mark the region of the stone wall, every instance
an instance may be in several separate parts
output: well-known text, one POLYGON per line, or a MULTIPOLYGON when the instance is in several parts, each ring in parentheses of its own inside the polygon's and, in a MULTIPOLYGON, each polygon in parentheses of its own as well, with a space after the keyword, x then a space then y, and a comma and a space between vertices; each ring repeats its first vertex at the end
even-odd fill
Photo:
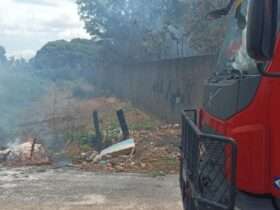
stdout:
POLYGON ((197 107, 201 104, 203 95, 203 84, 213 70, 216 62, 216 56, 207 55, 205 56, 199 56, 176 59, 144 63, 117 65, 108 67, 104 70, 100 69, 96 76, 96 83, 102 88, 109 90, 119 97, 129 100, 140 108, 168 121, 178 121, 180 118, 180 114, 183 109, 197 107))

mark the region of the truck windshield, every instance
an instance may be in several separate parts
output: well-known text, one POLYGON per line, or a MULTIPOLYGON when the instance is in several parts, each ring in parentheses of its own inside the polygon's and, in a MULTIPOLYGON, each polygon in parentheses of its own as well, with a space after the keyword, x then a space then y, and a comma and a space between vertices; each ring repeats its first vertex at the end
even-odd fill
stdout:
POLYGON ((220 51, 218 62, 217 69, 219 73, 224 73, 235 69, 248 74, 257 74, 258 72, 256 64, 254 60, 250 58, 247 52, 246 44, 246 40, 247 24, 245 20, 247 19, 248 4, 245 0, 240 7, 240 10, 232 9, 231 13, 226 17, 228 20, 228 26, 227 33, 225 38, 224 43, 220 51))

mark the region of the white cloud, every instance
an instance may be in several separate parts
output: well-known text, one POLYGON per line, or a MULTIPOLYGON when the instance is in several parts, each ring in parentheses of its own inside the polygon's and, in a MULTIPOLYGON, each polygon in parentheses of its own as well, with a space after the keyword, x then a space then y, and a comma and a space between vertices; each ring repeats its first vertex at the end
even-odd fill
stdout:
POLYGON ((75 4, 75 0, 2 0, 0 6, 0 45, 3 45, 7 50, 9 55, 22 56, 30 57, 33 52, 33 54, 47 42, 59 39, 65 39, 69 40, 76 37, 85 38, 89 38, 89 36, 83 28, 83 23, 80 21, 77 10, 77 5, 75 4))

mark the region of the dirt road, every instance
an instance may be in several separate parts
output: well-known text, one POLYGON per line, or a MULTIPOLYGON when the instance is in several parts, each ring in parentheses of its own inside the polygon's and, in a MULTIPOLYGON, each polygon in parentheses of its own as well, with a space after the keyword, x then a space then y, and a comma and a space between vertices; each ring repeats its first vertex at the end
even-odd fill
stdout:
MULTIPOLYGON (((112 175, 106 174, 97 174, 90 172, 86 172, 68 168, 52 169, 54 168, 38 167, 11 169, 0 167, 0 209, 3 210, 182 210, 180 194, 177 176, 153 177, 147 175, 125 174, 116 174, 112 175)), ((270 198, 258 198, 239 193, 236 210, 273 210, 270 198)))
POLYGON ((179 189, 177 182, 177 176, 153 177, 141 175, 122 174, 112 175, 97 174, 70 169, 25 168, 19 169, 14 169, 0 168, 0 202, 1 210, 172 210, 182 210, 179 189))

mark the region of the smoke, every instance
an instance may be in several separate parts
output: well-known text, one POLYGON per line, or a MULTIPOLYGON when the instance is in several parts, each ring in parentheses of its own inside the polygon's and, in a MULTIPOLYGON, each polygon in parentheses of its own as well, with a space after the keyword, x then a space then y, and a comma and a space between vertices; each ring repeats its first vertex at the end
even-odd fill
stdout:
POLYGON ((18 145, 22 142, 21 137, 20 139, 19 137, 14 140, 15 141, 8 142, 7 147, 12 150, 14 150, 16 147, 18 145))
MULTIPOLYGON (((7 66, 0 66, 0 131, 0 145, 5 145, 9 143, 15 139, 23 130, 20 126, 26 119, 26 113, 28 109, 32 107, 32 104, 38 100, 41 94, 45 92, 47 87, 46 82, 33 75, 31 72, 27 71, 14 70, 7 66)), ((36 117, 35 113, 30 113, 28 117, 32 119, 36 117)))

